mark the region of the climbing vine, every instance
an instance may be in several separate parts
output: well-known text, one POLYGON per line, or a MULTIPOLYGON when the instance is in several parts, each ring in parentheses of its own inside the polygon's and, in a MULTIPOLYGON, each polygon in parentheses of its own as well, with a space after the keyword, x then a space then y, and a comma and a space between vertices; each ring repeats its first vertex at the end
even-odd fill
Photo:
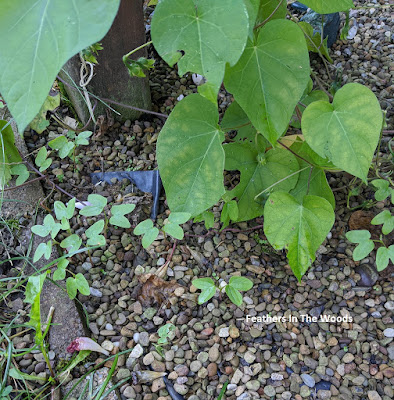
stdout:
MULTIPOLYGON (((194 73, 204 76, 204 83, 198 87, 198 93, 187 96, 177 104, 160 133, 157 145, 157 160, 171 212, 183 213, 202 221, 211 207, 220 201, 224 201, 222 221, 226 224, 264 216, 264 231, 269 242, 277 250, 286 249, 291 268, 299 280, 315 259, 315 252, 333 226, 335 201, 325 175, 326 171, 343 170, 366 182, 368 173, 383 125, 383 117, 377 98, 368 88, 356 83, 346 84, 333 95, 313 89, 308 50, 316 51, 329 60, 327 48, 317 46, 319 37, 313 35, 305 22, 302 26, 287 18, 287 2, 282 0, 161 0, 156 7, 151 26, 152 42, 159 55, 171 66, 177 64, 179 74, 194 73), (217 97, 221 84, 235 99, 219 124, 217 97), (235 170, 240 172, 240 182, 233 188, 226 190, 222 173, 235 170), (289 123, 302 130, 296 137, 288 134, 289 123)), ((60 68, 70 57, 103 37, 111 25, 120 0, 97 0, 92 8, 89 0, 80 0, 74 5, 58 0, 54 0, 45 8, 46 1, 37 1, 29 13, 20 18, 21 11, 28 1, 5 0, 0 18, 0 33, 12 39, 3 45, 0 55, 0 91, 22 133, 39 111, 60 68), (73 38, 78 28, 82 32, 78 38, 65 41, 62 37, 73 38), (15 48, 25 49, 22 58, 15 52, 15 48)), ((349 10, 353 5, 352 0, 304 0, 303 3, 322 14, 349 10)), ((124 59, 129 69, 142 76, 152 65, 148 62, 131 63, 126 55, 124 59)), ((11 177, 11 170, 1 174, 3 183, 11 177)), ((3 150, 3 165, 8 164, 3 150)))

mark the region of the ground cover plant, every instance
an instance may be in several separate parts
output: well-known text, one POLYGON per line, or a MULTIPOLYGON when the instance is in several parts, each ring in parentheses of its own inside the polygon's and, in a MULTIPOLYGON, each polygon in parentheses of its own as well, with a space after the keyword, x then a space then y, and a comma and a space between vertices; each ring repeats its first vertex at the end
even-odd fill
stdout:
MULTIPOLYGON (((351 84, 328 92, 316 88, 316 76, 311 80, 294 67, 303 66, 309 69, 306 49, 330 60, 321 37, 312 36, 310 26, 283 19, 286 14, 285 2, 245 1, 248 24, 248 35, 241 51, 235 43, 232 55, 210 54, 211 47, 200 52, 199 46, 223 44, 228 36, 224 21, 217 23, 224 38, 215 31, 209 17, 212 5, 202 1, 194 8, 182 7, 180 19, 190 20, 190 40, 180 43, 169 39, 162 50, 159 43, 167 35, 163 26, 174 13, 168 11, 170 1, 162 0, 154 18, 152 40, 161 56, 171 64, 176 61, 188 71, 198 74, 199 94, 189 95, 180 101, 160 134, 158 148, 159 168, 163 178, 170 210, 163 224, 147 219, 136 226, 133 233, 142 236, 142 244, 146 249, 157 239, 167 235, 179 240, 185 236, 181 225, 193 217, 195 222, 204 221, 207 229, 218 223, 217 210, 211 207, 221 202, 221 232, 231 223, 239 223, 263 216, 266 237, 277 251, 286 250, 291 267, 299 280, 313 261, 316 251, 333 225, 335 201, 324 173, 343 170, 353 174, 359 182, 369 182, 378 189, 375 197, 378 202, 390 195, 392 184, 390 177, 374 170, 379 180, 373 180, 369 171, 373 154, 383 126, 383 119, 373 92, 358 84, 351 84), (222 82, 235 99, 220 122, 216 96, 222 82), (254 94, 258 104, 251 104, 251 97, 244 92, 254 90, 248 79, 249 74, 260 85, 254 94), (238 184, 228 187, 223 185, 223 174, 236 176, 238 184), (279 62, 276 69, 264 62, 267 55, 279 62), (360 145, 361 139, 370 140, 368 152, 360 145), (214 40, 199 24, 216 32, 214 40), (343 146, 344 138, 349 140, 352 153, 343 146), (183 60, 189 54, 197 55, 197 60, 183 60), (167 48, 168 43, 175 43, 176 50, 167 48), (296 136, 292 128, 301 129, 296 136), (218 72, 222 71, 222 79, 217 78, 218 72), (286 86, 286 96, 280 96, 286 86), (289 52, 290 47, 300 53, 289 52), (280 45, 270 46, 271 41, 280 45)), ((87 202, 78 202, 82 210, 76 211, 75 198, 67 202, 56 201, 41 225, 34 225, 32 232, 49 240, 37 249, 32 261, 42 257, 49 258, 53 245, 59 245, 66 254, 56 262, 57 269, 52 276, 54 280, 67 278, 67 287, 70 297, 91 294, 83 274, 67 270, 68 258, 81 251, 93 251, 97 247, 106 245, 108 224, 129 229, 132 205, 108 205, 104 196, 90 195, 87 202), (83 216, 89 227, 81 237, 70 230, 69 220, 83 216), (84 241, 87 247, 80 248, 84 241)), ((50 141, 36 154, 34 169, 24 163, 14 149, 11 129, 4 120, 2 127, 4 171, 2 178, 3 185, 13 175, 18 176, 17 184, 23 185, 30 174, 29 169, 37 174, 39 179, 45 179, 53 158, 70 159, 76 172, 78 146, 88 145, 91 131, 69 132, 50 141)), ((252 281, 236 275, 230 277, 228 285, 221 278, 219 288, 211 278, 194 279, 191 283, 202 291, 197 303, 203 303, 219 292, 227 295, 236 306, 244 307, 241 291, 248 291, 253 285, 252 281)), ((360 244, 352 255, 357 261, 367 256, 378 242, 377 265, 379 270, 385 269, 392 255, 392 249, 383 238, 370 240, 369 232, 356 231, 346 234, 349 240, 360 244)), ((49 275, 44 273, 29 281, 25 300, 32 303, 30 326, 41 329, 41 317, 37 312, 43 280, 49 275), (31 292, 33 283, 37 286, 33 297, 31 292)), ((141 76, 152 68, 153 60, 140 59, 134 62, 128 59, 133 50, 123 60, 132 75, 141 76)), ((161 355, 173 329, 167 324, 158 329, 157 352, 161 355)), ((382 234, 389 234, 392 229, 392 216, 386 209, 371 223, 383 225, 382 234)), ((35 338, 45 357, 45 333, 35 338)), ((334 2, 345 11, 350 2, 334 2)), ((240 11, 243 6, 234 1, 234 7, 240 11)), ((225 394, 227 381, 218 397, 225 394)), ((6 397, 12 388, 4 386, 6 397)), ((25 378, 14 372, 13 379, 25 378)), ((320 2, 310 2, 317 10, 320 2)), ((183 32, 184 21, 178 21, 183 32)), ((104 386, 96 398, 104 393, 104 386)))
MULTIPOLYGON (((225 202, 222 220, 227 223, 245 221, 264 215, 264 233, 275 250, 285 249, 294 274, 300 279, 314 260, 316 251, 332 227, 334 220, 334 199, 325 177, 325 171, 344 170, 367 182, 368 173, 383 125, 383 115, 375 95, 366 87, 354 83, 346 84, 331 95, 314 89, 311 83, 308 49, 314 48, 324 58, 325 42, 321 39, 320 47, 308 34, 305 23, 300 27, 294 21, 286 19, 286 1, 232 0, 224 5, 219 1, 187 1, 182 5, 170 0, 162 0, 157 6, 152 22, 152 42, 159 55, 171 66, 177 63, 179 75, 191 72, 203 75, 205 83, 198 87, 199 93, 188 96, 177 105, 169 117, 159 137, 157 148, 158 167, 163 181, 170 210, 177 213, 185 213, 198 219, 220 200, 225 202), (217 93, 222 82, 235 99, 225 114, 221 125, 217 108, 217 93), (240 171, 240 183, 229 191, 223 186, 223 171, 240 171), (287 131, 294 114, 298 117, 302 133, 289 141, 287 131), (236 138, 228 140, 227 133, 238 131, 236 138)), ((92 12, 82 0, 76 9, 55 2, 45 11, 48 16, 59 15, 59 6, 65 14, 102 21, 89 28, 89 35, 67 47, 59 40, 60 34, 71 34, 66 25, 52 32, 45 14, 40 13, 39 2, 23 20, 17 20, 19 3, 6 2, 3 29, 15 29, 13 40, 5 47, 0 63, 5 72, 0 83, 1 93, 22 132, 40 109, 61 65, 72 55, 102 38, 109 27, 120 2, 99 2, 99 7, 92 12), (28 48, 30 64, 15 57, 13 49, 31 35, 30 28, 38 19, 43 22, 35 48, 28 48), (64 46, 55 51, 58 59, 45 74, 39 74, 40 57, 47 57, 60 42, 64 46), (10 85, 16 75, 20 78, 17 86, 10 85)), ((3 152, 2 183, 6 183, 14 172, 27 176, 16 152, 3 152), (11 170, 7 163, 17 164, 11 170)), ((327 4, 311 0, 304 3, 322 14, 348 10, 353 5, 351 0, 337 0, 327 4)), ((58 150, 64 156, 71 153, 80 138, 81 145, 88 138, 80 135, 73 142, 64 137, 55 139, 49 146, 58 150)), ((138 68, 127 61, 131 51, 123 60, 133 74, 143 76, 142 70, 152 68, 152 62, 137 60, 138 68)), ((51 164, 44 147, 38 155, 36 162, 42 172, 51 164)), ((9 149, 13 146, 9 132, 3 130, 3 141, 9 149)), ((149 227, 149 235, 144 237, 146 246, 157 231, 149 227)))

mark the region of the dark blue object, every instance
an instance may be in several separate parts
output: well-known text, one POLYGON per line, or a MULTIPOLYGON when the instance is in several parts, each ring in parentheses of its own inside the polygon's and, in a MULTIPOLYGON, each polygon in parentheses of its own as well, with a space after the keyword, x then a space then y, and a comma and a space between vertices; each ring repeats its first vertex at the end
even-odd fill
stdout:
POLYGON ((325 14, 324 15, 316 13, 316 12, 310 9, 301 19, 301 21, 304 21, 310 24, 313 28, 315 33, 321 33, 321 26, 323 20, 323 38, 328 37, 327 46, 330 47, 335 43, 339 30, 340 22, 340 18, 339 13, 325 14))
POLYGON ((173 400, 185 400, 183 396, 176 392, 174 388, 172 383, 170 382, 166 376, 165 377, 164 375, 163 380, 166 386, 166 388, 169 394, 173 400))
POLYGON ((152 171, 127 171, 105 172, 91 173, 92 180, 93 184, 103 181, 112 184, 111 180, 114 178, 119 179, 117 180, 127 179, 136 185, 139 190, 146 193, 152 193, 153 199, 153 204, 150 217, 155 220, 157 218, 159 206, 159 198, 162 187, 161 179, 158 170, 154 170, 152 171))
POLYGON ((292 2, 291 7, 297 10, 302 12, 306 12, 308 8, 307 6, 297 1, 293 3, 292 2))

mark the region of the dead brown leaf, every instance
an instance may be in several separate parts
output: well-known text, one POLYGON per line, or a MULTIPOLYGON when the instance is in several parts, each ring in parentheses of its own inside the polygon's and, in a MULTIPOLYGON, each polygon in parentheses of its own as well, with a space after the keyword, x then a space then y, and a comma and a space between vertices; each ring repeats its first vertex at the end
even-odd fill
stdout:
POLYGON ((138 300, 145 306, 148 306, 154 303, 161 305, 165 302, 167 302, 171 297, 176 296, 176 289, 182 287, 174 280, 166 281, 154 274, 148 274, 140 276, 139 280, 142 285, 138 296, 138 300))
POLYGON ((348 224, 351 231, 352 230, 359 230, 363 229, 370 230, 374 227, 371 224, 371 220, 373 219, 374 215, 374 213, 362 210, 357 210, 350 216, 348 224))

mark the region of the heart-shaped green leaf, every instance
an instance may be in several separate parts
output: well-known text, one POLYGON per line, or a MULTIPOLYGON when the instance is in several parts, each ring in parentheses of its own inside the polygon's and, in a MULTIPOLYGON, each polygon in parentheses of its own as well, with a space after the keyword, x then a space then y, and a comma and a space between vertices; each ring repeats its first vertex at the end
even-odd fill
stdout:
POLYGON ((382 231, 383 235, 388 235, 390 232, 394 230, 394 217, 390 212, 389 210, 384 210, 373 218, 370 224, 377 225, 383 224, 382 231))
POLYGON ((392 245, 387 248, 383 246, 378 248, 376 256, 376 262, 377 270, 380 271, 384 270, 387 266, 390 258, 392 263, 394 263, 394 245, 392 245))
POLYGON ((94 236, 88 239, 87 244, 89 246, 103 246, 106 244, 106 240, 104 236, 102 235, 96 235, 98 236, 94 236))
POLYGON ((78 272, 75 276, 75 279, 77 288, 80 292, 82 294, 86 296, 90 295, 90 292, 89 285, 86 279, 83 274, 79 273, 78 272))
POLYGON ((52 242, 51 240, 46 243, 40 243, 37 247, 34 255, 33 260, 34 263, 41 259, 42 255, 43 256, 48 260, 50 258, 52 250, 52 242))
POLYGON ((243 1, 235 0, 197 0, 185 0, 181 1, 161 0, 157 6, 153 17, 151 30, 153 43, 160 56, 171 66, 178 62, 178 69, 180 76, 190 71, 203 75, 209 83, 199 87, 199 92, 216 104, 218 91, 223 79, 226 62, 233 66, 241 55, 245 45, 248 33, 248 14, 243 1))
POLYGON ((226 202, 223 206, 220 218, 220 220, 223 224, 221 229, 222 229, 226 228, 229 224, 231 219, 233 221, 238 221, 239 212, 238 205, 236 201, 235 200, 231 200, 231 201, 226 202))
POLYGON ((219 115, 216 106, 198 94, 191 94, 177 104, 167 120, 159 136, 157 146, 157 159, 160 173, 166 193, 168 202, 171 212, 189 212, 192 217, 199 214, 218 202, 224 191, 223 179, 224 157, 224 152, 221 144, 225 136, 218 126, 219 115))
POLYGON ((280 149, 271 149, 260 158, 254 147, 247 143, 231 143, 224 146, 226 157, 225 170, 238 170, 241 172, 240 183, 233 189, 225 194, 224 199, 227 200, 237 197, 238 201, 238 217, 235 221, 246 221, 262 215, 264 210, 262 202, 254 199, 264 190, 272 186, 272 191, 276 191, 280 190, 287 191, 291 190, 296 184, 298 180, 298 174, 291 175, 299 169, 299 166, 295 156, 286 150, 280 149), (276 185, 273 185, 277 182, 281 182, 276 185))
POLYGON ((328 201, 320 197, 309 195, 304 196, 301 203, 288 193, 280 192, 276 192, 271 194, 266 203, 264 210, 264 231, 268 240, 276 250, 285 249, 288 251, 288 255, 289 263, 296 277, 300 280, 302 276, 314 260, 316 251, 324 240, 332 227, 335 220, 335 215, 332 207, 328 201))
POLYGON ((280 0, 260 0, 260 7, 257 24, 260 22, 264 21, 268 18, 273 19, 282 18, 286 18, 287 8, 287 2, 280 0))
POLYGON ((324 100, 311 103, 304 112, 302 119, 302 129, 305 139, 311 148, 322 157, 327 158, 335 165, 356 176, 366 181, 367 176, 374 152, 377 145, 382 127, 382 113, 379 103, 374 94, 370 89, 357 83, 349 83, 336 92, 332 105, 324 100))
POLYGON ((346 11, 352 8, 354 5, 352 0, 305 0, 301 2, 315 11, 320 14, 326 14, 333 13, 341 11, 346 11))
POLYGON ((66 1, 60 0, 38 0, 30 3, 25 0, 2 0, 2 11, 0 15, 0 37, 7 38, 2 44, 0 63, 0 91, 18 125, 19 131, 23 132, 25 128, 38 113, 48 94, 55 79, 56 75, 68 59, 89 45, 98 41, 104 36, 109 29, 117 12, 120 0, 105 0, 93 5, 91 0, 66 1))
POLYGON ((153 224, 152 220, 148 219, 139 223, 134 230, 134 234, 137 235, 143 235, 142 244, 144 248, 148 248, 157 237, 159 233, 159 232, 158 228, 154 227, 153 224))
POLYGON ((362 260, 364 258, 374 249, 374 242, 370 239, 371 235, 369 231, 365 230, 354 230, 346 233, 346 237, 350 242, 355 243, 359 243, 357 247, 353 250, 353 259, 356 261, 362 260))
POLYGON ((32 232, 36 235, 40 236, 41 237, 45 237, 49 234, 51 229, 50 228, 49 226, 38 225, 34 225, 33 227, 32 225, 31 232, 32 232))
POLYGON ((130 213, 135 209, 136 205, 134 204, 123 204, 119 205, 116 205, 112 206, 111 211, 111 215, 115 216, 116 215, 124 215, 130 213))
POLYGON ((74 278, 70 277, 66 279, 66 289, 70 299, 72 299, 71 300, 75 298, 77 294, 77 284, 74 278))
POLYGON ((94 133, 90 131, 83 131, 85 132, 81 132, 75 139, 75 144, 76 146, 85 145, 89 145, 89 137, 94 133))
POLYGON ((68 253, 73 253, 77 251, 80 247, 82 243, 82 239, 76 234, 72 234, 63 240, 60 244, 61 247, 65 249, 67 249, 68 253))
POLYGON ((59 280, 63 280, 66 276, 66 269, 70 261, 65 258, 62 258, 57 264, 57 268, 53 275, 53 279, 56 281, 59 280))
POLYGON ((90 194, 88 197, 88 201, 91 205, 87 206, 82 209, 81 209, 79 213, 84 216, 95 216, 99 215, 107 204, 107 199, 104 197, 100 195, 94 194, 90 194))
POLYGON ((104 220, 100 220, 96 222, 85 231, 87 238, 91 238, 98 235, 102 232, 105 223, 104 220))
POLYGON ((376 179, 371 182, 373 186, 377 188, 378 189, 375 193, 375 198, 377 201, 381 201, 385 200, 388 196, 391 196, 391 201, 394 205, 394 189, 390 187, 390 183, 386 180, 382 179, 376 179))
POLYGON ((224 81, 227 90, 233 93, 235 99, 246 113, 256 129, 273 144, 283 133, 287 127, 295 107, 308 83, 310 70, 309 63, 309 56, 305 40, 302 32, 295 23, 287 20, 273 20, 264 25, 255 41, 248 40, 244 53, 235 66, 227 68, 224 81))
MULTIPOLYGON (((18 175, 18 177, 15 182, 16 186, 23 184, 29 178, 30 174, 25 164, 17 164, 17 165, 13 165, 11 168, 11 173, 14 175, 18 175)), ((1 177, 0 180, 1 182, 1 177)))

